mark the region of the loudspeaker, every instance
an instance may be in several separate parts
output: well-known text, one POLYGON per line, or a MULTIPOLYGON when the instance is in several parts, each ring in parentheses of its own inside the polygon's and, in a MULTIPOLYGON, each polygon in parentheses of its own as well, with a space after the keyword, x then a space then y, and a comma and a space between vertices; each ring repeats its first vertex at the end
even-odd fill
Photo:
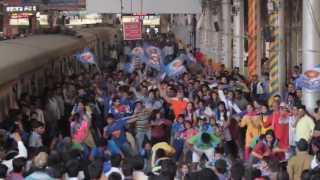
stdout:
POLYGON ((214 25, 216 32, 219 32, 219 26, 218 22, 214 22, 214 25))

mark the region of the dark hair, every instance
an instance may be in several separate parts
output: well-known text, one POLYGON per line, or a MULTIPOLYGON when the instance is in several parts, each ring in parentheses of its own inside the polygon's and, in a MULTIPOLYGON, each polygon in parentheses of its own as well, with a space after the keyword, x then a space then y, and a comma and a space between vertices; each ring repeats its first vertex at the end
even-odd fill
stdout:
POLYGON ((66 164, 66 170, 69 177, 77 177, 80 170, 80 162, 77 160, 69 160, 66 164))
POLYGON ((133 168, 131 162, 130 164, 130 159, 124 159, 122 166, 122 171, 125 177, 130 176, 134 175, 133 174, 133 168))
POLYGON ((300 151, 307 151, 308 149, 308 144, 309 146, 308 142, 304 139, 300 139, 297 143, 296 146, 297 144, 297 149, 300 151))
POLYGON ((215 149, 215 153, 222 154, 224 154, 224 148, 221 146, 217 146, 215 149))
POLYGON ((271 159, 271 157, 269 156, 263 156, 262 160, 266 162, 268 165, 270 163, 271 159))
POLYGON ((108 113, 110 114, 107 114, 105 118, 107 119, 110 118, 114 119, 114 115, 112 113, 108 113))
POLYGON ((202 133, 201 138, 202 142, 206 144, 209 144, 211 140, 211 138, 209 134, 207 133, 202 133))
POLYGON ((61 154, 56 151, 51 151, 48 157, 48 166, 53 166, 58 164, 61 163, 62 159, 61 154))
POLYGON ((246 178, 244 179, 251 179, 249 180, 257 178, 261 176, 261 171, 259 169, 255 168, 251 168, 245 171, 245 176, 246 178))
POLYGON ((301 175, 301 180, 310 180, 311 178, 311 176, 312 174, 310 169, 307 169, 303 171, 301 175))
POLYGON ((242 162, 238 162, 240 161, 236 162, 232 165, 231 170, 231 178, 234 180, 242 180, 243 176, 244 178, 245 172, 245 167, 242 162))
POLYGON ((166 156, 165 150, 161 148, 160 147, 157 151, 156 149, 156 156, 157 158, 161 158, 166 156))
POLYGON ((134 170, 139 170, 137 171, 142 170, 143 170, 144 166, 144 159, 142 157, 138 156, 135 156, 131 158, 130 163, 131 163, 134 170))
POLYGON ((273 148, 273 146, 276 140, 276 137, 274 131, 272 129, 268 129, 270 130, 267 130, 264 137, 266 138, 267 135, 269 135, 273 137, 273 142, 272 140, 271 148, 273 148))
POLYGON ((121 165, 122 158, 120 154, 113 154, 110 159, 111 161, 112 166, 115 167, 120 167, 121 165))
POLYGON ((91 180, 92 179, 99 179, 101 176, 103 169, 103 162, 99 160, 97 160, 93 162, 88 166, 87 171, 88 169, 88 174, 91 180))
POLYGON ((3 164, 0 164, 0 178, 6 178, 7 173, 8 169, 9 168, 5 165, 3 164))
POLYGON ((113 172, 108 176, 108 180, 121 180, 122 179, 121 175, 117 172, 113 172))
POLYGON ((168 177, 168 178, 173 180, 176 174, 177 168, 176 163, 171 159, 165 159, 167 160, 162 160, 159 165, 161 166, 160 174, 163 176, 168 177))
POLYGON ((17 158, 12 161, 13 171, 17 173, 21 173, 23 171, 27 161, 27 159, 23 157, 18 157, 20 158, 17 158))
POLYGON ((33 130, 34 129, 41 127, 44 127, 44 124, 41 122, 37 121, 33 121, 32 126, 33 130))
POLYGON ((289 180, 289 175, 287 171, 283 170, 282 170, 278 172, 277 175, 277 180, 289 180))
POLYGON ((186 179, 187 180, 219 180, 218 176, 210 169, 206 168, 202 169, 200 171, 187 174, 186 179))

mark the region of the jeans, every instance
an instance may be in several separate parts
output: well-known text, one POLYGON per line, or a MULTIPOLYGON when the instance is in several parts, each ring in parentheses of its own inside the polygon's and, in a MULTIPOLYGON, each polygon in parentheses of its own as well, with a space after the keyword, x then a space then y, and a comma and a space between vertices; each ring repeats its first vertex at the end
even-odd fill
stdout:
POLYGON ((176 151, 174 159, 177 161, 179 161, 180 157, 183 152, 184 146, 184 140, 182 139, 174 139, 173 143, 173 147, 174 147, 176 151))
POLYGON ((135 154, 130 145, 128 142, 123 143, 120 147, 121 151, 127 156, 134 156, 135 154))
POLYGON ((145 138, 148 137, 146 138, 150 139, 149 137, 149 133, 147 132, 139 131, 135 134, 137 135, 135 136, 138 148, 138 150, 139 152, 142 148, 143 150, 143 143, 145 138))

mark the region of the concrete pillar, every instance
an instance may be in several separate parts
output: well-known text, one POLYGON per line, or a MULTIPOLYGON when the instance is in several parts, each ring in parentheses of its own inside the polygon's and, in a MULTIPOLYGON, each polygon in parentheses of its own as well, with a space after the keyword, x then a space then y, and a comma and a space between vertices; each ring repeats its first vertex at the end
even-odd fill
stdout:
POLYGON ((243 61, 244 57, 244 7, 243 0, 236 0, 234 1, 234 5, 236 12, 235 16, 234 14, 234 19, 233 38, 233 43, 234 47, 233 54, 233 67, 239 67, 241 73, 244 73, 244 65, 243 61))
POLYGON ((226 68, 232 68, 232 42, 231 23, 231 1, 229 0, 223 0, 222 3, 222 12, 223 30, 223 63, 224 63, 226 68))
POLYGON ((282 96, 286 85, 286 73, 287 75, 286 66, 286 51, 285 44, 286 46, 285 39, 285 0, 280 0, 279 5, 279 46, 279 58, 278 62, 279 70, 279 76, 280 83, 279 85, 280 89, 280 93, 282 96))
MULTIPOLYGON (((303 0, 303 11, 302 42, 302 68, 303 72, 304 72, 313 68, 320 63, 320 39, 319 28, 320 8, 320 0, 303 0)), ((320 97, 320 91, 311 91, 307 89, 303 89, 303 102, 306 106, 308 110, 312 110, 316 106, 316 102, 320 97)))

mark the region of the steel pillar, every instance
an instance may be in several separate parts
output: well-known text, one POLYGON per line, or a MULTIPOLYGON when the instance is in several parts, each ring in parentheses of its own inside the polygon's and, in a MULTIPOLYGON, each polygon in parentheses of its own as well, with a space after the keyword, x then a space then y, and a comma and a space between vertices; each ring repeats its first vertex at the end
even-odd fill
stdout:
POLYGON ((231 22, 231 1, 229 0, 223 0, 222 3, 222 12, 223 30, 223 63, 224 63, 226 68, 232 68, 232 41, 231 22))
POLYGON ((234 50, 233 53, 233 67, 239 67, 241 73, 244 73, 244 62, 243 64, 244 56, 244 5, 243 0, 235 0, 233 5, 234 5, 236 13, 234 16, 234 20, 233 39, 234 50))
MULTIPOLYGON (((303 22, 302 31, 302 66, 303 72, 313 68, 320 63, 320 34, 319 30, 320 8, 320 0, 303 0, 303 15, 302 24, 303 22)), ((308 110, 312 110, 316 106, 316 102, 320 97, 320 91, 310 91, 306 89, 303 89, 303 102, 306 106, 308 110)))

